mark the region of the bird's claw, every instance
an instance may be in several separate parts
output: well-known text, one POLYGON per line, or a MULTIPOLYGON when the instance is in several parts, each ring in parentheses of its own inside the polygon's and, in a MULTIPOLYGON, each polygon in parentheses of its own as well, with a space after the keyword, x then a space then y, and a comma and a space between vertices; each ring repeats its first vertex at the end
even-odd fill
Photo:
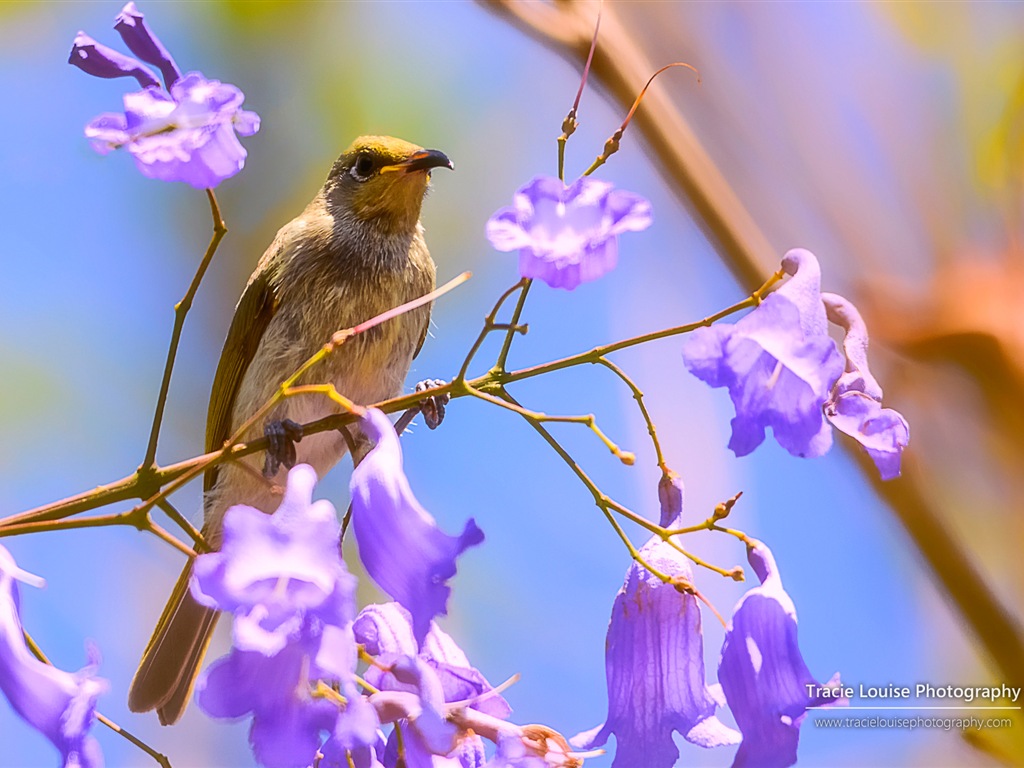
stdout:
MULTIPOLYGON (((449 393, 427 397, 420 401, 419 405, 420 411, 428 428, 432 430, 437 428, 443 421, 445 414, 445 408, 450 399, 449 393)), ((415 384, 414 392, 419 392, 446 385, 444 380, 427 379, 415 384)))
POLYGON ((288 470, 296 464, 297 459, 295 443, 301 441, 303 434, 303 426, 289 419, 266 423, 263 434, 268 438, 269 444, 266 450, 263 475, 268 478, 274 477, 282 465, 288 470))

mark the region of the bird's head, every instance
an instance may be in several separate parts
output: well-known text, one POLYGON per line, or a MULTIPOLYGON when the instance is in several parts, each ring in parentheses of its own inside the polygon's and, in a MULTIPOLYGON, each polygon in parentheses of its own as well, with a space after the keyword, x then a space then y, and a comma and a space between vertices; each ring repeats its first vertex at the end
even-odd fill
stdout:
POLYGON ((381 136, 364 136, 358 138, 342 153, 333 166, 324 189, 328 205, 347 217, 352 216, 359 221, 370 223, 387 232, 412 232, 418 221, 422 202, 430 176, 431 169, 438 167, 454 168, 446 155, 438 150, 426 149, 397 138, 381 136))

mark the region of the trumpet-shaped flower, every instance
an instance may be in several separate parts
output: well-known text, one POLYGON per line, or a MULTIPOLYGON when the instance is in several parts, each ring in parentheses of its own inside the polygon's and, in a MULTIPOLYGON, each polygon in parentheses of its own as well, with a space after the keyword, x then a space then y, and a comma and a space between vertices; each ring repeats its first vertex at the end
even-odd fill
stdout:
POLYGON ((766 428, 770 426, 778 443, 796 457, 821 457, 832 445, 832 431, 821 410, 843 368, 842 357, 827 332, 828 324, 820 293, 820 268, 814 255, 803 249, 793 249, 786 254, 781 265, 791 277, 754 310, 734 324, 718 324, 695 331, 683 349, 684 360, 689 371, 712 387, 727 387, 736 410, 729 446, 737 456, 747 455, 763 442, 766 428))
POLYGON ((749 590, 737 604, 724 641, 719 668, 719 679, 729 706, 744 737, 732 766, 757 766, 761 768, 784 768, 796 762, 800 726, 808 707, 846 702, 830 696, 817 694, 824 688, 838 686, 838 675, 826 686, 817 683, 804 662, 797 640, 797 618, 793 602, 785 591, 771 552, 763 543, 754 540, 748 550, 748 560, 761 581, 761 586, 749 590))
POLYGON ((161 89, 153 73, 139 61, 100 44, 81 31, 76 35, 69 62, 91 75, 107 78, 130 76, 137 79, 143 90, 124 95, 124 114, 104 113, 86 125, 85 132, 95 150, 103 154, 125 146, 143 175, 166 181, 181 181, 197 188, 211 188, 241 171, 247 154, 235 134, 252 135, 259 129, 259 116, 241 108, 245 96, 236 86, 206 79, 199 71, 182 75, 167 50, 146 26, 142 15, 130 1, 118 15, 115 27, 130 50, 146 62, 161 69, 165 88, 161 89))
POLYGON ((902 450, 909 444, 909 424, 899 412, 881 406, 883 390, 871 373, 867 363, 868 335, 866 325, 856 308, 846 298, 826 292, 822 297, 830 320, 845 329, 844 348, 846 356, 846 369, 834 385, 831 395, 824 407, 825 416, 838 429, 861 443, 877 467, 883 480, 888 480, 899 476, 902 450))
POLYGON ((455 560, 465 549, 483 541, 483 534, 472 519, 468 520, 460 536, 450 536, 442 532, 414 496, 402 468, 402 454, 399 439, 386 415, 378 410, 369 408, 363 420, 363 432, 377 444, 353 471, 350 483, 352 503, 352 524, 362 561, 368 573, 380 587, 409 611, 412 617, 413 635, 419 645, 425 640, 433 617, 446 614, 450 588, 446 582, 456 574, 455 560))
POLYGON ((513 205, 497 211, 486 224, 486 236, 498 251, 520 251, 519 272, 523 277, 540 279, 552 287, 572 290, 581 283, 597 279, 616 266, 618 255, 617 237, 621 232, 646 230, 652 220, 650 203, 638 195, 622 190, 614 190, 610 183, 583 176, 567 188, 561 180, 539 175, 516 192, 513 205))
MULTIPOLYGON (((485 695, 494 689, 480 672, 472 666, 465 654, 452 637, 442 630, 433 621, 422 645, 416 644, 409 612, 398 603, 367 606, 360 611, 353 626, 356 642, 364 646, 367 652, 386 664, 387 660, 403 655, 419 657, 433 668, 442 686, 445 702, 472 701, 471 707, 486 714, 502 719, 510 717, 511 709, 503 697, 497 694, 485 695)), ((371 667, 366 673, 366 680, 381 690, 406 690, 393 676, 376 667, 371 667)))
POLYGON ((16 713, 51 742, 60 751, 63 768, 102 768, 103 760, 99 745, 88 732, 95 715, 96 700, 108 687, 106 682, 94 676, 98 660, 91 651, 90 665, 76 673, 68 673, 37 659, 27 647, 19 615, 19 601, 16 580, 40 587, 44 581, 18 568, 9 552, 0 545, 0 689, 16 713))
MULTIPOLYGON (((676 730, 691 742, 707 748, 739 742, 739 735, 713 716, 719 703, 706 686, 700 611, 695 597, 682 586, 692 583, 692 569, 686 557, 656 535, 640 549, 640 558, 674 581, 668 584, 636 561, 629 567, 624 584, 615 599, 606 642, 606 667, 609 701, 606 723, 571 739, 572 745, 586 749, 603 745, 613 733, 617 744, 613 768, 672 768, 680 754, 671 734, 676 730)), ((663 507, 663 520, 674 510, 682 511, 682 487, 677 478, 672 478, 659 489, 663 507)), ((677 516, 670 524, 678 526, 681 516, 677 516)))
POLYGON ((307 465, 298 465, 289 472, 285 494, 277 511, 271 515, 241 504, 226 510, 221 550, 196 558, 191 592, 200 603, 236 614, 234 644, 241 649, 258 651, 270 656, 282 649, 301 628, 307 615, 315 616, 321 623, 342 627, 354 618, 355 578, 348 573, 340 556, 340 528, 333 505, 325 500, 311 501, 317 478, 314 469, 307 465))
POLYGON ((346 570, 340 556, 340 528, 333 505, 326 501, 311 501, 317 475, 309 465, 298 465, 289 472, 284 498, 273 516, 240 504, 225 512, 222 549, 196 558, 191 592, 200 603, 234 613, 232 652, 206 669, 197 684, 197 699, 202 709, 213 717, 236 718, 252 714, 250 739, 257 761, 269 768, 289 768, 309 765, 319 746, 322 732, 342 729, 365 714, 355 705, 340 712, 335 702, 313 697, 310 689, 320 680, 337 683, 357 700, 352 676, 357 659, 353 633, 355 579, 346 570))
MULTIPOLYGON (((457 728, 445 720, 445 700, 443 687, 433 668, 423 659, 413 656, 400 656, 388 661, 388 674, 401 684, 404 690, 387 690, 371 695, 370 700, 375 707, 381 722, 406 721, 409 726, 407 732, 411 737, 406 745, 408 757, 412 757, 411 766, 424 763, 429 766, 432 755, 444 758, 455 750, 458 733, 457 728)), ((393 733, 385 753, 385 765, 394 766, 393 758, 397 755, 397 737, 393 733)))

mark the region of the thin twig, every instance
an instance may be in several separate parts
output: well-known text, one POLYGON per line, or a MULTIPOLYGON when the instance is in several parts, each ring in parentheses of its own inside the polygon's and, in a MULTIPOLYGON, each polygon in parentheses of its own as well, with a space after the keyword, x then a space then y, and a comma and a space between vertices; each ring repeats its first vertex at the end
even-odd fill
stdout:
POLYGON ((213 219, 213 232, 209 244, 190 285, 181 301, 175 305, 175 318, 165 364, 147 448, 141 467, 144 472, 154 467, 158 440, 176 356, 184 323, 206 271, 227 229, 222 217, 215 194, 212 189, 206 189, 213 219))
POLYGON ((573 423, 582 424, 588 427, 620 461, 630 466, 636 461, 633 453, 620 449, 597 425, 594 414, 566 416, 553 416, 540 412, 529 410, 500 398, 467 386, 467 390, 473 396, 514 412, 533 422, 540 423, 573 423))
POLYGON ((209 547, 206 542, 201 532, 194 527, 171 503, 168 499, 162 498, 156 503, 192 540, 198 550, 203 551, 209 551, 209 547))
MULTIPOLYGON (((465 381, 469 366, 490 332, 501 329, 496 323, 497 314, 504 303, 516 290, 524 290, 529 282, 525 277, 505 291, 498 299, 490 312, 485 318, 483 327, 464 359, 455 381, 465 381)), ((506 330, 513 330, 512 324, 507 325, 506 330)))
POLYGON ((617 375, 630 389, 647 427, 657 458, 657 466, 665 473, 668 469, 652 418, 645 405, 643 393, 632 379, 618 366, 603 356, 597 359, 596 363, 604 366, 617 375))

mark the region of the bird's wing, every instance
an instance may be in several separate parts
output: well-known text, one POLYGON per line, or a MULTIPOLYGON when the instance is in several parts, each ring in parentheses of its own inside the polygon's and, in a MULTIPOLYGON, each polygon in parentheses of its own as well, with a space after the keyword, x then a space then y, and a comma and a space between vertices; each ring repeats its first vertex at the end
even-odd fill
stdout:
POLYGON ((413 355, 413 359, 415 359, 421 351, 429 330, 432 305, 428 304, 426 307, 426 315, 421 334, 413 355))
MULTIPOLYGON (((206 452, 220 449, 230 436, 232 412, 242 379, 254 356, 265 331, 277 308, 277 298, 264 270, 256 274, 247 285, 238 303, 227 336, 215 376, 209 404, 206 438, 206 452)), ((208 491, 213 487, 217 474, 217 467, 211 467, 204 475, 204 490, 208 491)))

